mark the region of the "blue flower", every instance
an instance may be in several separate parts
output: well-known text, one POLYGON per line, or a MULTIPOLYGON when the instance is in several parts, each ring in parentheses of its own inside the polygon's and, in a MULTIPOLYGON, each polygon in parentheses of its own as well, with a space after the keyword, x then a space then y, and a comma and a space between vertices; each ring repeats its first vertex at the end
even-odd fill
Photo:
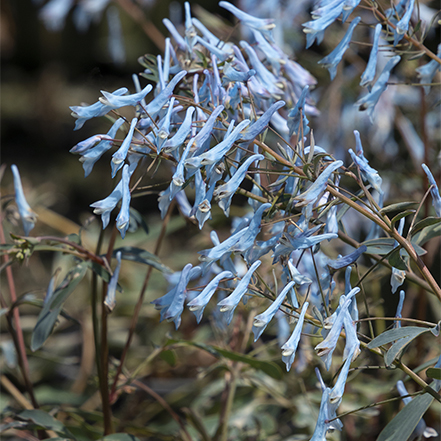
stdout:
POLYGON ((327 185, 329 179, 333 172, 343 165, 343 161, 339 160, 333 162, 320 174, 312 185, 304 192, 294 197, 295 200, 301 200, 296 204, 296 208, 314 203, 325 189, 327 185))
POLYGON ((220 48, 215 46, 209 42, 205 41, 205 40, 198 36, 196 36, 195 41, 205 47, 211 54, 216 56, 221 62, 225 61, 230 55, 229 53, 220 48))
POLYGON ((185 51, 187 50, 187 44, 183 37, 178 32, 173 24, 169 19, 165 18, 164 20, 163 18, 163 23, 177 43, 180 50, 185 51))
POLYGON ((306 96, 309 90, 309 86, 307 84, 303 89, 301 94, 294 108, 289 112, 288 117, 288 122, 289 134, 290 138, 293 134, 299 134, 300 122, 302 120, 303 130, 303 135, 307 134, 309 131, 308 121, 305 114, 305 102, 306 96), (300 114, 302 114, 302 118, 301 120, 300 114))
MULTIPOLYGON (((93 212, 98 215, 101 215, 102 219, 103 227, 104 230, 106 228, 110 220, 110 213, 116 206, 123 196, 123 179, 121 179, 112 192, 108 197, 102 200, 96 202, 90 205, 90 206, 94 208, 93 212)), ((130 165, 128 169, 130 177, 133 173, 137 165, 136 161, 130 165)))
POLYGON ((218 303, 219 308, 221 313, 226 313, 226 320, 227 324, 230 324, 234 313, 234 311, 242 298, 247 292, 250 281, 252 276, 256 269, 260 266, 261 262, 259 260, 254 263, 243 277, 234 290, 230 295, 218 303))
POLYGON ((169 139, 165 141, 162 147, 165 153, 169 153, 175 150, 183 144, 187 137, 190 133, 192 128, 192 118, 195 108, 192 106, 187 109, 185 118, 179 127, 176 133, 169 139))
POLYGON ((211 298, 214 294, 219 284, 222 279, 231 278, 235 276, 229 271, 223 271, 212 279, 199 295, 186 304, 189 308, 195 315, 197 319, 197 323, 200 323, 204 310, 211 298))
POLYGON ((192 22, 195 27, 202 32, 204 38, 212 45, 217 47, 218 46, 223 45, 227 45, 223 42, 206 28, 197 18, 192 18, 192 22))
POLYGON ((240 140, 242 142, 246 142, 254 140, 256 136, 258 136, 266 127, 268 125, 273 114, 286 104, 284 100, 281 100, 271 105, 269 109, 265 111, 263 115, 255 121, 244 131, 240 140))
MULTIPOLYGON (((113 141, 115 137, 117 132, 121 126, 125 121, 123 118, 119 118, 112 126, 107 133, 106 138, 102 138, 102 139, 97 145, 83 153, 79 161, 83 164, 83 168, 85 172, 85 177, 87 177, 91 172, 95 163, 100 159, 102 155, 112 147, 113 141)), ((72 153, 73 149, 70 150, 72 153)))
POLYGON ((227 183, 220 186, 215 189, 213 195, 217 199, 219 207, 222 209, 227 217, 229 216, 229 211, 232 197, 245 177, 249 166, 256 160, 263 160, 265 156, 258 154, 257 155, 253 155, 245 160, 244 162, 230 179, 227 183))
MULTIPOLYGON (((405 292, 406 291, 402 290, 400 292, 400 297, 395 316, 397 318, 402 318, 402 310, 405 298, 405 292)), ((401 320, 397 320, 394 324, 395 328, 401 328, 401 320)))
POLYGON ((441 217, 441 198, 437 184, 429 168, 424 164, 422 164, 422 167, 426 174, 429 181, 430 186, 430 190, 432 197, 432 203, 435 209, 435 214, 436 212, 437 217, 441 217))
POLYGON ((218 105, 213 111, 210 116, 205 122, 201 129, 194 138, 192 144, 191 150, 192 156, 196 156, 201 154, 206 148, 206 142, 209 138, 213 131, 215 125, 219 116, 224 109, 224 105, 218 105))
POLYGON ((254 17, 242 11, 234 6, 230 3, 225 1, 221 1, 218 5, 226 9, 234 15, 243 23, 249 27, 258 31, 265 35, 270 41, 273 41, 272 31, 275 27, 274 20, 270 19, 262 19, 254 17))
POLYGON ((329 402, 337 408, 341 401, 344 391, 350 365, 352 361, 352 356, 347 357, 342 368, 341 367, 340 373, 336 382, 330 393, 329 398, 329 402))
POLYGON ((332 52, 324 58, 319 61, 318 60, 318 64, 323 64, 324 67, 328 69, 332 80, 334 79, 337 72, 337 67, 341 60, 345 52, 349 46, 354 28, 360 21, 362 17, 356 17, 351 23, 347 31, 344 36, 340 42, 332 52))
POLYGON ((372 122, 374 109, 382 93, 386 90, 388 81, 392 70, 398 63, 402 58, 399 56, 394 56, 387 62, 382 72, 373 86, 369 93, 364 96, 358 100, 355 104, 362 111, 367 110, 369 116, 372 122))
POLYGON ((116 223, 117 227, 120 232, 123 239, 129 227, 130 217, 130 203, 131 197, 129 185, 131 174, 129 170, 129 165, 127 164, 123 166, 122 177, 122 202, 120 211, 116 219, 116 223))
MULTIPOLYGON (((406 275, 406 271, 401 270, 394 267, 392 267, 392 272, 390 281, 392 289, 392 293, 395 293, 398 287, 402 285, 404 283, 406 275)), ((402 235, 405 221, 405 217, 404 217, 400 219, 400 222, 397 231, 399 235, 402 235)), ((398 244, 395 240, 395 247, 399 245, 398 244)))
POLYGON ((135 128, 138 121, 138 118, 133 118, 131 122, 130 128, 128 133, 121 145, 119 149, 112 155, 111 165, 112 169, 112 178, 114 178, 118 170, 123 167, 124 161, 126 158, 129 148, 131 144, 135 128))
POLYGON ((116 253, 117 264, 112 275, 110 280, 108 284, 107 293, 104 302, 110 312, 114 309, 116 302, 116 292, 121 264, 121 250, 116 253))
MULTIPOLYGON (((344 325, 344 319, 353 297, 355 295, 361 290, 357 287, 348 292, 350 293, 342 299, 338 309, 336 310, 332 326, 325 339, 315 347, 318 356, 322 358, 325 363, 327 371, 329 370, 332 360, 332 355, 338 341, 342 329, 344 325)), ((351 340, 351 341, 351 346, 357 344, 351 340)))
MULTIPOLYGON (((331 389, 323 385, 322 390, 322 395, 319 413, 314 432, 312 437, 309 441, 326 441, 326 433, 328 429, 329 411, 329 396, 331 389)), ((317 376, 319 375, 317 367, 316 369, 317 376)))
POLYGON ((414 7, 415 0, 409 0, 406 11, 396 25, 396 26, 394 30, 394 45, 395 47, 398 43, 403 37, 405 33, 408 29, 409 23, 414 7))
POLYGON ((108 106, 112 109, 114 109, 126 106, 135 106, 139 104, 152 89, 152 85, 148 84, 142 91, 133 94, 122 96, 117 95, 114 93, 110 93, 105 91, 101 91, 104 97, 100 97, 99 100, 104 106, 108 106))
POLYGON ((291 281, 285 287, 277 297, 272 303, 270 307, 264 312, 254 317, 253 325, 252 330, 254 334, 254 342, 256 342, 266 328, 269 323, 277 312, 281 306, 288 292, 295 284, 295 282, 291 281))
POLYGON ((185 148, 179 161, 174 174, 173 175, 172 180, 170 184, 170 192, 169 199, 172 200, 175 196, 182 188, 185 182, 184 173, 184 165, 190 151, 191 145, 191 139, 185 148))
MULTIPOLYGON (((72 110, 72 116, 76 118, 75 126, 74 130, 79 130, 84 124, 88 120, 95 117, 99 117, 103 116, 113 109, 113 106, 105 105, 99 101, 89 106, 72 106, 68 107, 72 110)), ((115 90, 111 95, 119 96, 123 95, 129 91, 126 87, 115 90)))
MULTIPOLYGON (((424 87, 425 94, 428 94, 430 90, 430 83, 432 83, 434 77, 437 71, 441 70, 441 65, 435 60, 431 60, 430 62, 424 65, 419 67, 416 69, 417 75, 420 80, 420 84, 426 84, 424 87)), ((437 56, 441 58, 441 44, 439 44, 437 50, 437 56)))
POLYGON ((23 190, 20 176, 19 171, 16 165, 12 165, 11 168, 13 175, 14 182, 15 198, 17 206, 22 222, 25 234, 27 237, 32 229, 33 229, 37 219, 37 215, 32 210, 26 200, 23 190))
POLYGON ((225 61, 223 68, 223 72, 222 83, 225 87, 225 85, 230 82, 242 82, 246 83, 252 76, 256 74, 256 72, 253 68, 247 71, 241 71, 237 70, 233 67, 231 63, 225 61))
POLYGON ((353 252, 345 256, 342 256, 335 260, 328 260, 327 265, 335 270, 337 270, 348 266, 352 264, 357 260, 359 256, 365 252, 366 252, 367 248, 365 245, 362 245, 353 252))
MULTIPOLYGON (((306 48, 308 48, 314 43, 315 39, 319 45, 323 39, 325 29, 336 20, 341 13, 343 9, 343 1, 338 1, 336 2, 332 2, 332 7, 323 10, 323 14, 318 18, 312 21, 303 24, 304 27, 303 32, 307 34, 307 41, 306 48)), ((313 17, 317 14, 317 10, 312 12, 313 17)))
POLYGON ((249 57, 250 62, 253 68, 256 72, 256 76, 260 82, 270 94, 277 97, 283 95, 283 89, 282 91, 283 84, 277 80, 277 77, 268 70, 265 66, 259 59, 256 53, 252 47, 245 41, 241 41, 240 44, 245 50, 249 57))
POLYGON ((284 363, 285 361, 287 371, 289 371, 294 361, 296 352, 301 336, 303 325, 304 319, 309 303, 305 302, 302 307, 302 309, 295 327, 290 337, 282 347, 282 359, 284 363))
POLYGON ((360 86, 367 87, 369 91, 371 91, 374 78, 375 78, 377 61, 377 57, 379 46, 379 39, 381 32, 382 28, 382 24, 377 24, 375 28, 374 38, 368 62, 364 71, 361 77, 360 86))
POLYGON ((382 195, 383 191, 381 188, 382 182, 381 178, 376 170, 369 166, 368 160, 364 156, 364 152, 362 146, 359 132, 355 130, 354 133, 356 140, 356 155, 351 148, 348 150, 350 154, 352 159, 356 164, 359 168, 363 177, 370 183, 372 187, 376 190, 382 195))

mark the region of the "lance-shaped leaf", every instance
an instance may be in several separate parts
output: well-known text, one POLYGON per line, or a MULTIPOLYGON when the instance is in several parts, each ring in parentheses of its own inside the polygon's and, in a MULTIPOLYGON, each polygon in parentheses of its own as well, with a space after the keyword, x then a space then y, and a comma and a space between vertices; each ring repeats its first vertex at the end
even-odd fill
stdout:
POLYGON ((83 278, 85 274, 89 264, 88 262, 83 262, 70 270, 60 285, 55 290, 50 300, 43 307, 38 317, 37 322, 33 331, 31 341, 31 350, 35 351, 41 348, 53 330, 55 324, 63 306, 68 297, 75 289, 83 278))
POLYGON ((317 62, 322 65, 328 69, 332 80, 334 79, 337 71, 337 67, 341 60, 345 52, 349 46, 352 36, 353 31, 362 18, 357 16, 351 23, 347 31, 344 36, 340 42, 332 52, 324 58, 317 62))
POLYGON ((282 360, 285 362, 287 371, 289 371, 294 361, 297 348, 301 337, 301 333, 303 326, 304 319, 309 303, 305 302, 302 307, 302 309, 295 327, 293 332, 290 337, 282 347, 282 360))
POLYGON ((254 317, 253 325, 252 330, 254 334, 254 342, 258 339, 266 328, 269 323, 278 311, 290 289, 294 286, 295 282, 291 281, 285 287, 273 302, 269 308, 264 312, 254 317))
POLYGON ((227 278, 231 278, 235 276, 229 271, 223 271, 212 279, 199 295, 189 302, 187 304, 188 308, 194 313, 197 319, 197 323, 200 323, 204 310, 211 298, 214 294, 221 280, 227 278))
POLYGON ((37 219, 37 215, 32 210, 26 200, 23 189, 20 176, 19 171, 16 165, 12 165, 11 168, 13 174, 15 195, 15 199, 20 217, 22 221, 23 228, 26 236, 28 236, 31 230, 33 229, 37 219))
POLYGON ((228 325, 231 321, 236 308, 243 296, 247 293, 249 284, 252 276, 256 269, 261 265, 261 261, 257 260, 259 261, 254 262, 247 272, 242 278, 233 292, 233 293, 218 303, 219 308, 221 313, 226 313, 226 321, 228 325))

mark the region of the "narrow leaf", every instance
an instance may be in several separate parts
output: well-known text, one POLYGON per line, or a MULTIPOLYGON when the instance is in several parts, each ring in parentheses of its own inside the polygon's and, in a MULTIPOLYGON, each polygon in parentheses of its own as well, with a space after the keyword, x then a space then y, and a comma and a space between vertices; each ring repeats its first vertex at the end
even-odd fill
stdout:
POLYGON ((173 271, 162 263, 158 257, 151 253, 143 249, 138 248, 134 247, 126 246, 114 250, 113 254, 114 258, 119 250, 121 253, 121 258, 125 260, 134 261, 145 264, 150 265, 155 268, 162 272, 168 273, 172 273, 173 271))
POLYGON ((376 348, 385 344, 387 344, 399 339, 407 337, 412 336, 412 339, 425 332, 430 331, 430 328, 407 326, 409 327, 405 327, 389 330, 384 332, 371 341, 367 346, 369 348, 376 348))
POLYGON ((393 344, 389 350, 385 353, 384 360, 387 367, 391 366, 395 359, 399 357, 406 346, 412 341, 414 337, 410 336, 408 336, 398 340, 397 342, 393 344))
POLYGON ((402 270, 406 271, 407 267, 400 254, 400 248, 397 247, 390 255, 387 260, 393 267, 402 270))
POLYGON ((436 380, 441 380, 441 368, 429 368, 428 370, 427 368, 426 374, 428 378, 432 378, 436 380))
POLYGON ((418 202, 415 202, 409 201, 407 202, 402 202, 389 205, 380 210, 380 214, 384 214, 395 211, 399 211, 408 209, 416 205, 418 205, 418 202))

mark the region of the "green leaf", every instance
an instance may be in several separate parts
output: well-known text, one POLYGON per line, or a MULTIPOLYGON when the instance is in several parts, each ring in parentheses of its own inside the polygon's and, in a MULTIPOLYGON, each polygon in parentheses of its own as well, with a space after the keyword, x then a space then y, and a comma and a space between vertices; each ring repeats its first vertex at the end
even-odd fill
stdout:
POLYGON ((402 218, 411 214, 415 213, 416 210, 407 210, 398 214, 391 220, 391 224, 392 226, 402 218))
POLYGON ((169 365, 173 367, 176 366, 177 360, 177 356, 175 351, 171 350, 165 350, 160 353, 160 358, 167 362, 169 365))
POLYGON ((258 370, 262 371, 271 377, 277 379, 281 379, 282 375, 282 371, 278 365, 272 362, 264 361, 256 359, 250 356, 230 351, 211 345, 201 343, 182 341, 184 340, 169 340, 165 345, 176 344, 186 346, 193 346, 206 351, 217 358, 223 357, 235 361, 244 363, 258 370))
POLYGON ((133 435, 132 435, 125 433, 118 433, 114 434, 108 435, 103 438, 102 438, 98 441, 140 441, 139 438, 138 438, 133 435))
POLYGON ((390 212, 397 211, 406 210, 416 205, 418 205, 418 202, 406 201, 408 202, 402 202, 389 205, 380 210, 380 214, 385 214, 390 212))
POLYGON ((367 247, 366 254, 372 254, 385 255, 391 252, 395 245, 395 240, 392 238, 380 238, 376 239, 372 239, 361 243, 367 247))
POLYGON ((75 289, 83 278, 88 267, 88 262, 83 262, 70 270, 61 284, 56 288, 51 299, 43 308, 38 317, 37 322, 32 334, 31 345, 31 350, 35 351, 42 347, 42 346, 51 333, 64 304, 68 297, 75 289))
POLYGON ((424 228, 416 234, 414 235, 412 239, 412 243, 414 246, 417 245, 421 246, 423 245, 428 241, 433 238, 441 236, 441 223, 436 223, 431 225, 424 228))
POLYGON ((74 439, 73 435, 70 433, 62 423, 46 412, 39 409, 34 409, 30 410, 26 410, 21 412, 18 417, 23 420, 29 421, 40 427, 60 433, 66 436, 70 439, 74 439))
POLYGON ((138 210, 137 210, 132 207, 131 206, 129 210, 130 212, 130 218, 131 222, 135 220, 136 225, 136 229, 139 225, 147 235, 149 233, 149 229, 145 219, 138 210))
POLYGON ((417 327, 410 326, 389 330, 384 332, 371 341, 367 346, 370 349, 378 347, 406 337, 412 336, 412 339, 425 332, 430 331, 430 328, 417 327))
POLYGON ((394 343, 386 353, 384 357, 385 364, 387 367, 391 366, 395 359, 399 357, 406 346, 412 341, 414 337, 410 336, 408 336, 398 340, 396 343, 394 343))
POLYGON ((127 246, 114 249, 113 256, 116 257, 117 252, 121 252, 121 258, 125 260, 134 261, 145 264, 150 265, 162 272, 168 273, 172 273, 173 271, 162 263, 158 257, 151 253, 143 249, 138 248, 134 247, 127 246))
POLYGON ((382 431, 376 441, 385 441, 408 440, 413 431, 425 413, 432 403, 433 397, 427 393, 416 397, 403 408, 386 426, 382 431))
POLYGON ((406 271, 407 269, 406 263, 404 261, 401 257, 400 252, 400 248, 397 247, 390 255, 387 260, 393 267, 402 270, 406 271))
POLYGON ((428 370, 427 368, 426 374, 428 378, 432 378, 436 380, 441 380, 441 368, 429 368, 428 370))
POLYGON ((429 226, 434 225, 441 223, 441 218, 433 217, 428 217, 416 223, 410 232, 411 236, 414 236, 416 233, 429 226))

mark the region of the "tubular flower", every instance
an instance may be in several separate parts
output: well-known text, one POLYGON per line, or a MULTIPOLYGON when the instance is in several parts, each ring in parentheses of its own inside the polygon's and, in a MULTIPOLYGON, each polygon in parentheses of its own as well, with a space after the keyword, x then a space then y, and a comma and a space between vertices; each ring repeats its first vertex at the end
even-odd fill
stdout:
POLYGON ((135 128, 138 121, 138 118, 133 118, 131 122, 130 128, 128 133, 120 147, 112 156, 111 167, 112 165, 112 178, 114 178, 118 170, 123 167, 129 148, 131 144, 135 128))
POLYGON ((360 86, 367 87, 369 91, 371 91, 373 82, 376 72, 377 58, 379 46, 379 39, 381 32, 382 28, 381 24, 377 24, 375 28, 374 38, 373 40, 372 47, 369 58, 366 68, 361 77, 360 86))
POLYGON ((283 302, 289 290, 294 286, 295 282, 290 281, 285 287, 273 302, 269 308, 264 312, 256 316, 255 316, 253 324, 252 330, 254 334, 254 342, 259 338, 279 309, 283 302))
POLYGON ((301 337, 301 333, 305 316, 309 303, 305 302, 302 307, 302 309, 295 327, 293 333, 283 346, 281 347, 282 351, 282 360, 285 362, 287 371, 289 371, 294 361, 297 348, 301 337))
POLYGON ((309 90, 309 85, 306 85, 303 89, 301 94, 294 108, 289 112, 288 116, 288 120, 289 136, 292 136, 294 134, 299 134, 300 123, 302 120, 303 132, 304 135, 308 133, 309 131, 308 121, 305 114, 305 100, 309 90))
POLYGON ((232 294, 224 299, 218 303, 219 308, 221 313, 226 313, 226 320, 227 324, 230 324, 234 313, 234 311, 242 298, 247 292, 250 281, 252 276, 256 269, 260 266, 261 262, 259 260, 253 263, 253 264, 247 272, 242 278, 235 289, 232 294))
MULTIPOLYGON (((397 308, 395 316, 397 318, 402 318, 402 310, 405 298, 405 292, 406 291, 402 290, 400 292, 400 297, 397 308)), ((394 327, 397 328, 401 328, 401 320, 398 320, 394 322, 394 327)))
POLYGON ((11 168, 13 174, 15 195, 15 199, 22 222, 23 227, 26 236, 28 236, 31 230, 33 229, 37 219, 37 215, 32 210, 26 200, 24 194, 20 176, 19 171, 15 164, 11 166, 11 168))
POLYGON ((317 63, 322 65, 328 69, 332 80, 336 77, 337 67, 341 60, 350 43, 353 31, 362 18, 357 16, 351 23, 347 31, 344 36, 340 42, 332 52, 324 58, 317 63))
MULTIPOLYGON (((404 283, 406 275, 406 271, 404 271, 394 267, 392 267, 392 272, 390 281, 392 289, 392 293, 395 293, 398 287, 402 285, 404 283)), ((403 234, 403 230, 405 221, 404 217, 400 219, 400 221, 399 226, 397 230, 398 234, 401 235, 403 234)), ((397 246, 398 245, 396 241, 395 242, 395 246, 397 246)))
POLYGON ((441 217, 441 198, 437 184, 429 168, 424 164, 422 164, 422 167, 426 174, 428 178, 430 186, 430 190, 432 197, 432 203, 435 209, 435 214, 436 212, 437 217, 441 217))
POLYGON ((117 265, 114 270, 113 274, 109 282, 106 296, 104 302, 110 312, 114 309, 116 302, 116 290, 118 283, 119 274, 121 265, 121 250, 116 253, 117 265))
MULTIPOLYGON (((420 80, 420 84, 426 84, 424 87, 425 94, 428 94, 430 90, 430 83, 432 83, 434 77, 437 71, 441 70, 441 65, 435 60, 431 60, 430 62, 424 65, 417 68, 416 70, 418 77, 420 80)), ((437 56, 441 58, 441 44, 439 44, 437 50, 437 56)))
POLYGON ((187 304, 188 308, 194 313, 197 319, 197 323, 200 323, 205 308, 217 289, 219 284, 222 279, 231 278, 235 276, 229 271, 223 271, 212 279, 199 295, 189 302, 187 304))
POLYGON ((123 96, 117 95, 114 93, 107 92, 105 91, 101 91, 104 97, 100 97, 99 100, 104 106, 108 106, 112 109, 114 109, 126 106, 135 106, 139 104, 152 89, 152 85, 149 84, 140 92, 134 94, 123 96))
POLYGON ((409 0, 407 6, 406 11, 396 25, 395 29, 394 30, 394 46, 396 46, 403 37, 405 33, 408 29, 409 23, 414 7, 415 0, 409 0))

